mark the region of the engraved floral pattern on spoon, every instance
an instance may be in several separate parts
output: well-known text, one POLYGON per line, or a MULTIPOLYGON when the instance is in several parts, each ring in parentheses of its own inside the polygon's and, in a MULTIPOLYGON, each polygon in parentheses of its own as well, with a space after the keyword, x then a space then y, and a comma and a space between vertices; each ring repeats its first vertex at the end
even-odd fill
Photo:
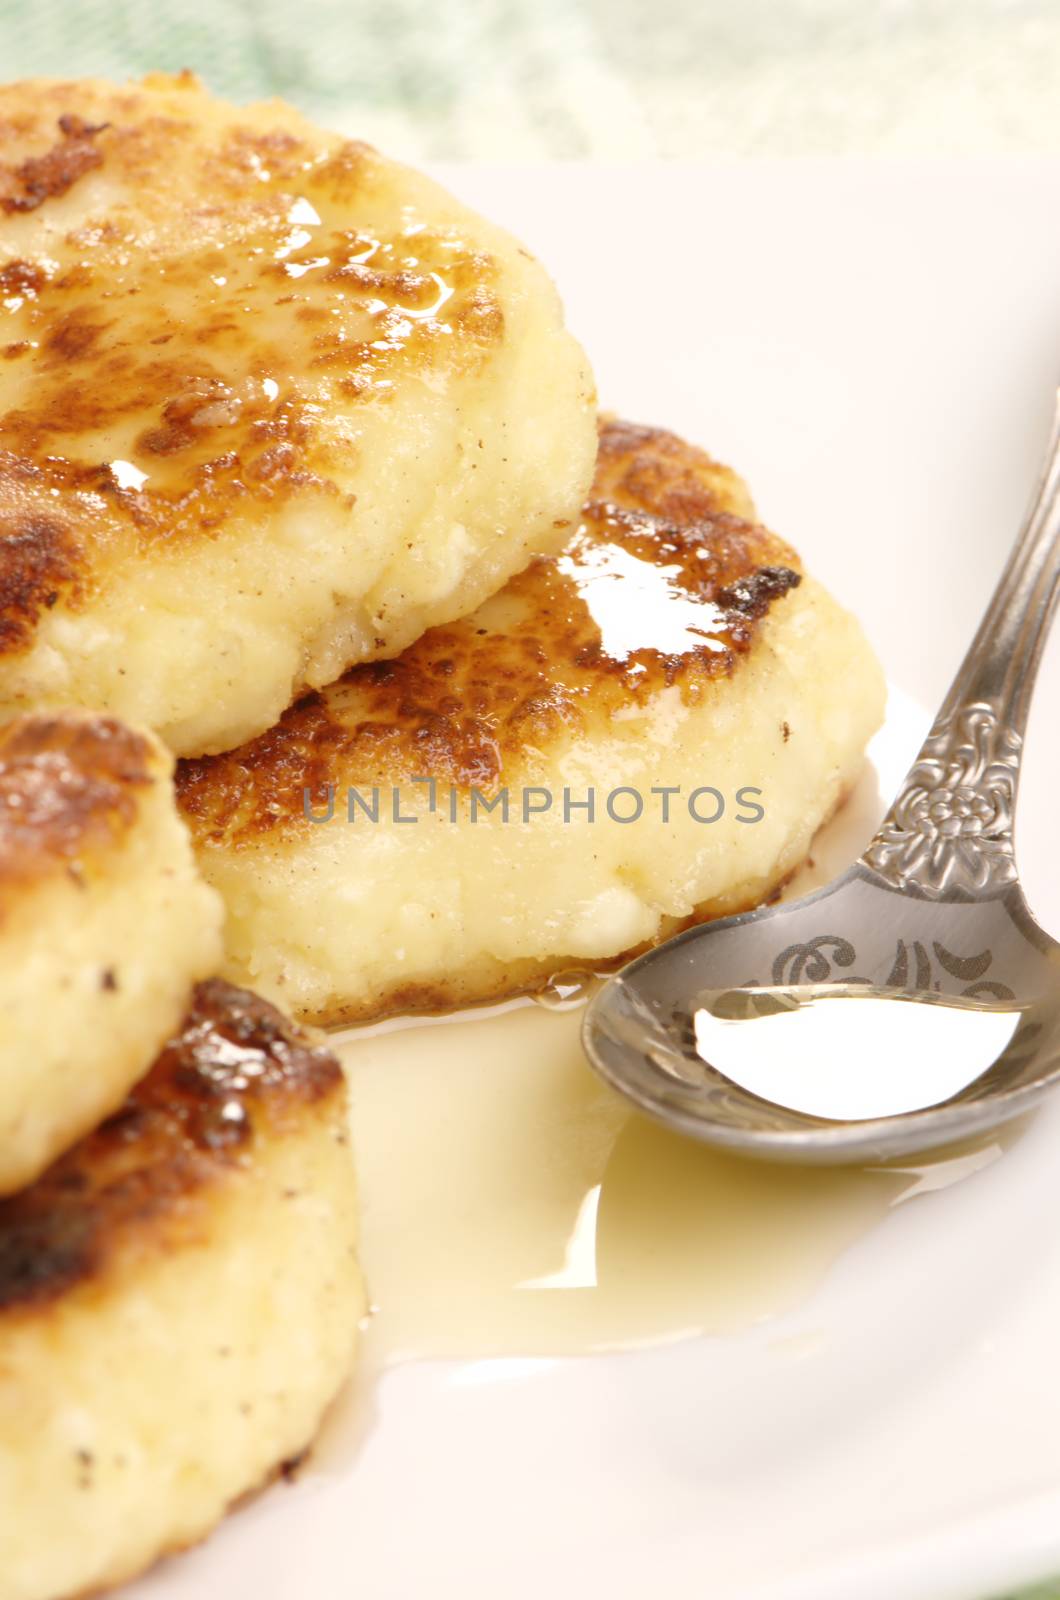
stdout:
POLYGON ((912 885, 933 899, 953 889, 979 893, 1004 887, 1016 881, 1012 828, 1016 778, 1022 741, 1019 735, 1000 721, 996 708, 985 701, 964 706, 936 728, 863 860, 875 873, 898 890, 912 885))
MULTIPOLYGON (((961 956, 934 939, 930 952, 922 941, 898 939, 889 973, 882 983, 886 987, 942 992, 943 980, 940 973, 964 986, 956 991, 966 998, 1010 1000, 1015 996, 1010 987, 986 976, 993 962, 993 952, 987 948, 972 956, 961 956)), ((833 982, 871 985, 876 980, 850 972, 858 958, 854 947, 848 939, 836 934, 824 934, 804 943, 793 943, 782 950, 773 961, 769 984, 778 988, 833 982)), ((746 980, 743 987, 762 987, 756 979, 746 980)))

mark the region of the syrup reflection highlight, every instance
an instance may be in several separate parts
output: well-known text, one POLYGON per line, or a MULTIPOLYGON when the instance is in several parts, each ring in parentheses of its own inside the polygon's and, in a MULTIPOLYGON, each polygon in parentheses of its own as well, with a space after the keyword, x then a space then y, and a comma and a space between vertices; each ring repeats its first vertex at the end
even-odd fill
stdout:
POLYGON ((892 1206, 915 1192, 944 1186, 996 1158, 997 1144, 930 1164, 898 1169, 795 1169, 745 1162, 667 1132, 641 1118, 589 1070, 579 1046, 580 1005, 552 1009, 525 1002, 497 1010, 360 1031, 338 1043, 351 1083, 355 1150, 362 1194, 362 1257, 375 1310, 368 1328, 368 1355, 377 1362, 415 1357, 555 1356, 672 1340, 697 1333, 728 1334, 787 1310, 809 1295, 841 1254, 883 1219, 892 1206))
POLYGON ((901 1115, 944 1103, 968 1088, 1002 1060, 1016 1036, 1026 1008, 1007 1002, 860 984, 827 983, 798 986, 749 986, 739 990, 707 991, 699 996, 693 1018, 696 1052, 704 1063, 762 1100, 815 1117, 851 1121, 901 1115))
POLYGON ((600 634, 600 649, 613 660, 626 661, 639 650, 651 650, 664 655, 678 655, 705 648, 719 654, 724 651, 729 618, 719 607, 688 592, 687 579, 680 565, 663 565, 641 558, 615 542, 591 545, 582 538, 575 553, 557 558, 557 571, 573 581, 600 634))

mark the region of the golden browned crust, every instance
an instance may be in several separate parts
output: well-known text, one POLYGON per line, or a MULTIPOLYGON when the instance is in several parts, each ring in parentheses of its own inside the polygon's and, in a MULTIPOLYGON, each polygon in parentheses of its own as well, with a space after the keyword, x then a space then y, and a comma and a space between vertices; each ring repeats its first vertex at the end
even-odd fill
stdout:
POLYGON ((177 769, 180 807, 199 841, 239 846, 276 831, 304 828, 304 789, 323 804, 327 785, 363 787, 430 776, 458 788, 489 787, 516 776, 527 751, 541 748, 561 730, 579 728, 586 704, 595 715, 645 700, 668 684, 694 702, 747 653, 771 604, 800 582, 799 561, 789 546, 733 509, 749 505, 743 485, 728 470, 666 431, 610 421, 602 426, 598 472, 581 524, 560 557, 537 559, 473 616, 429 632, 395 660, 356 667, 335 685, 300 700, 269 732, 227 754, 182 762, 177 769), (609 624, 609 594, 617 598, 618 632, 609 624), (628 637, 630 614, 640 613, 637 636, 628 637))
POLYGON ((117 844, 137 820, 140 793, 158 777, 159 754, 146 738, 110 717, 66 714, 26 716, 0 728, 0 916, 3 912, 4 892, 58 871, 77 871, 92 854, 117 844))
POLYGON ((163 1050, 147 1077, 131 1093, 121 1109, 73 1148, 26 1190, 0 1201, 0 1317, 48 1303, 77 1286, 100 1280, 117 1254, 132 1248, 166 1250, 193 1236, 198 1225, 194 1200, 234 1168, 254 1159, 255 1140, 282 1132, 302 1110, 342 1092, 342 1074, 337 1062, 264 1000, 217 979, 199 985, 180 1033, 163 1050))
POLYGON ((111 566, 155 544, 220 538, 230 525, 253 526, 256 513, 288 499, 338 495, 336 445, 321 422, 341 406, 386 402, 380 387, 411 373, 474 369, 505 334, 493 258, 447 229, 411 217, 384 236, 351 225, 358 197, 393 181, 391 168, 368 146, 319 133, 283 107, 269 121, 210 100, 187 75, 123 88, 76 82, 23 83, 0 88, 0 369, 18 375, 17 397, 0 401, 0 656, 28 650, 43 609, 60 603, 76 610, 107 581, 111 566), (85 205, 74 226, 43 227, 75 200, 85 205))
POLYGON ((49 198, 65 193, 80 176, 101 164, 102 156, 95 142, 96 136, 104 130, 104 124, 89 124, 76 115, 62 113, 57 120, 58 142, 43 155, 27 157, 17 165, 0 164, 0 210, 7 213, 33 211, 49 198))
MULTIPOLYGON (((0 654, 14 651, 28 644, 41 613, 55 605, 62 593, 75 597, 79 592, 79 548, 68 526, 53 516, 32 510, 0 515, 0 654)), ((0 451, 0 477, 9 469, 14 477, 22 470, 16 460, 0 451)))
POLYGON ((671 432, 606 415, 601 421, 593 495, 598 500, 611 500, 629 510, 639 510, 680 524, 692 523, 724 511, 753 522, 755 509, 744 482, 729 468, 671 432))

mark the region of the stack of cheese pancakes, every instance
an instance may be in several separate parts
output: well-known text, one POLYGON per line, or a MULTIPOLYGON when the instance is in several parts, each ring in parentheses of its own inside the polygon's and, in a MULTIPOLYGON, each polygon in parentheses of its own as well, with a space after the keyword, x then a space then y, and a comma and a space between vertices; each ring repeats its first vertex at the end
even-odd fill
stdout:
POLYGON ((520 245, 426 179, 275 104, 239 109, 212 99, 189 74, 129 85, 41 80, 0 88, 0 1593, 4 1600, 54 1600, 119 1581, 206 1532, 228 1506, 306 1448, 351 1364, 363 1301, 342 1072, 305 1026, 490 1000, 542 984, 558 970, 607 964, 691 921, 756 905, 793 872, 855 776, 882 711, 882 678, 858 627, 763 525, 736 474, 664 430, 598 418, 592 376, 544 270, 520 245))

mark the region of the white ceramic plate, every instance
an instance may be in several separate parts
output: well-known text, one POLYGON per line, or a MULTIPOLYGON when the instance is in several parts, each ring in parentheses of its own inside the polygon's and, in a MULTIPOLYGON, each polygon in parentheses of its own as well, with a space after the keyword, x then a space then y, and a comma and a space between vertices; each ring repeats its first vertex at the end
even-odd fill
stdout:
MULTIPOLYGON (((739 1335, 581 1359, 428 1362, 397 1368, 349 1403, 318 1462, 240 1511, 201 1549, 167 1563, 134 1590, 138 1600, 341 1600, 360 1594, 371 1600, 539 1600, 543 1594, 628 1600, 973 1600, 1060 1569, 1060 1101, 997 1161, 956 1187, 901 1207, 851 1247, 804 1303, 739 1335)), ((893 681, 923 704, 935 703, 977 617, 1024 504, 1060 368, 1060 167, 1016 161, 954 166, 844 164, 446 172, 454 187, 519 230, 552 266, 596 366, 604 403, 636 419, 671 424, 747 474, 763 514, 864 619, 893 681)), ((1018 825, 1027 894, 1044 924, 1060 929, 1060 852, 1056 847, 1060 650, 1049 649, 1033 722, 1018 825)), ((898 699, 876 760, 889 787, 917 742, 918 715, 898 699)), ((865 811, 844 817, 827 845, 836 866, 859 846, 865 811)))

